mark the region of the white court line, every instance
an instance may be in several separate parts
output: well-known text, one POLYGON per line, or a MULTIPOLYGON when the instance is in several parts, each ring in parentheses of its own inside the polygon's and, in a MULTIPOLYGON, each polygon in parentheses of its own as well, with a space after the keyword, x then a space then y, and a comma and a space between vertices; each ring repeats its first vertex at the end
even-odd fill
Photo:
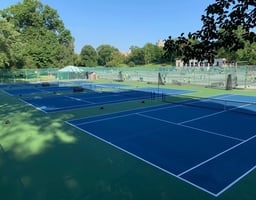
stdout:
MULTIPOLYGON (((179 125, 183 125, 181 124, 187 123, 192 121, 196 121, 197 120, 202 119, 216 115, 220 114, 224 112, 226 112, 226 110, 224 110, 222 111, 214 112, 214 113, 206 115, 204 115, 200 117, 192 119, 177 123, 179 125)), ((179 104, 177 105, 172 105, 165 108, 162 108, 154 109, 147 111, 143 111, 139 113, 146 113, 154 111, 163 110, 167 108, 168 110, 168 108, 172 109, 170 108, 181 107, 191 107, 188 105, 179 104)))
MULTIPOLYGON (((233 110, 235 111, 237 109, 249 106, 250 105, 252 104, 249 103, 247 104, 246 104, 236 107, 230 109, 226 109, 222 111, 217 112, 207 115, 206 115, 196 118, 185 121, 179 123, 180 125, 194 121, 210 117, 216 115, 221 114, 227 112, 233 111, 233 110)), ((233 94, 232 96, 234 96, 233 94)))
POLYGON ((166 107, 162 107, 153 109, 140 112, 138 113, 145 113, 155 111, 161 110, 165 110, 171 108, 180 107, 184 107, 184 105, 180 104, 172 104, 168 105, 167 103, 166 107))
POLYGON ((219 157, 224 154, 234 149, 239 146, 240 146, 245 143, 255 138, 256 136, 256 135, 255 135, 251 137, 246 140, 242 141, 242 142, 235 145, 228 149, 227 149, 224 151, 204 161, 185 171, 179 174, 178 176, 181 176, 193 170, 194 169, 199 167, 206 163, 207 163, 214 159, 219 157))
MULTIPOLYGON (((84 129, 80 128, 73 124, 66 121, 66 123, 67 123, 72 126, 104 142, 111 145, 116 148, 122 151, 147 163, 167 173, 183 181, 188 183, 201 190, 206 192, 211 195, 215 197, 217 197, 233 185, 256 168, 256 166, 232 183, 218 193, 216 194, 211 192, 206 189, 191 182, 185 179, 170 172, 138 156, 126 150, 119 147, 114 144, 103 139, 89 132, 84 129)), ((149 117, 152 118, 149 116, 147 116, 139 113, 149 112, 150 110, 148 111, 144 111, 137 113, 132 113, 127 115, 137 114, 138 115, 149 117)), ((247 142, 245 141, 237 138, 227 137, 229 138, 241 141, 243 141, 237 145, 232 148, 234 148, 240 144, 247 142)), ((164 121, 168 123, 179 125, 179 124, 174 123, 156 118, 158 120, 164 121)), ((118 113, 120 113, 125 112, 127 111, 123 111, 119 112, 115 112, 118 113)), ((148 109, 146 108, 139 108, 139 110, 142 109, 148 109)), ((155 108, 157 109, 152 109, 154 110, 158 110, 158 108, 155 108)), ((207 132, 204 130, 200 130, 205 132, 207 132)), ((224 136, 225 138, 225 135, 221 135, 219 136, 224 136)), ((224 154, 225 152, 225 151, 221 153, 224 154)), ((251 139, 254 137, 256 137, 256 136, 253 136, 251 139)), ((112 115, 110 114, 105 114, 108 115, 112 115)), ((171 107, 173 106, 169 106, 167 107, 171 107)), ((88 117, 86 118, 90 118, 92 117, 88 117)), ((188 128, 192 128, 194 127, 190 127, 188 128)), ((159 109, 163 109, 161 108, 159 108, 159 109)), ((248 141, 250 139, 249 137, 248 141)), ((215 158, 217 156, 216 154, 215 158)), ((102 115, 97 115, 100 116, 102 115)), ((118 116, 121 117, 123 116, 118 116)), ((110 119, 112 118, 107 118, 110 119)), ((76 120, 71 120, 74 121, 76 120)), ((97 121, 96 119, 95 122, 97 121)), ((185 125, 180 125, 183 126, 185 125)), ((199 130, 201 129, 196 129, 199 130)))
POLYGON ((206 118, 220 114, 226 112, 225 110, 223 111, 221 111, 210 114, 195 118, 181 122, 177 123, 180 125, 184 125, 183 124, 198 120, 206 118))
POLYGON ((88 124, 95 123, 99 122, 104 121, 115 119, 121 118, 133 115, 136 113, 130 113, 125 115, 120 115, 113 117, 108 117, 92 121, 86 122, 84 122, 76 124, 78 126, 88 124))
POLYGON ((49 113, 39 107, 35 106, 32 104, 20 98, 19 99, 19 100, 28 105, 31 106, 37 110, 39 110, 45 113, 49 113))
POLYGON ((93 102, 89 101, 78 98, 68 96, 64 96, 73 100, 79 101, 91 104, 96 104, 93 102))
MULTIPOLYGON (((29 103, 21 99, 24 102, 39 110, 45 112, 43 113, 47 113, 52 112, 50 113, 58 112, 62 111, 73 110, 81 108, 91 107, 87 104, 82 104, 78 106, 77 105, 71 106, 59 107, 53 108, 53 111, 48 109, 49 110, 42 109, 39 107, 35 106, 31 103, 29 103)), ((98 103, 89 102, 88 100, 88 102, 83 100, 82 102, 87 103, 89 103, 91 105, 98 105, 98 103)), ((67 95, 63 95, 63 97, 66 97, 72 99, 72 97, 70 97, 67 95)), ((102 104, 107 103, 109 102, 105 102, 102 104)), ((111 102, 113 101, 108 101, 111 102)))
POLYGON ((106 140, 88 131, 77 126, 73 124, 68 122, 69 121, 64 121, 68 124, 77 129, 78 129, 83 132, 103 142, 108 144, 121 151, 126 153, 131 156, 136 158, 154 167, 168 174, 173 176, 174 177, 195 187, 211 195, 216 197, 216 194, 215 194, 200 186, 196 185, 196 184, 189 181, 183 178, 176 175, 165 169, 164 169, 157 165, 140 157, 135 154, 128 151, 106 140))
MULTIPOLYGON (((67 120, 72 123, 73 122, 84 119, 90 118, 94 118, 100 116, 105 116, 117 114, 123 114, 121 113, 132 112, 132 113, 133 114, 134 114, 141 111, 141 110, 148 110, 152 109, 154 110, 155 108, 158 109, 158 107, 161 108, 172 107, 169 105, 164 104, 160 104, 158 105, 154 105, 140 108, 136 108, 127 110, 117 111, 112 113, 100 114, 92 116, 78 118, 73 120, 67 120), (132 111, 134 111, 133 113, 132 111)), ((110 103, 109 105, 111 105, 110 103)), ((142 111, 144 112, 146 111, 142 111)))
POLYGON ((256 169, 256 165, 253 167, 241 176, 234 181, 224 188, 218 193, 215 195, 218 196, 229 189, 230 188, 235 184, 240 181, 240 180, 246 176, 254 170, 256 169))
POLYGON ((1 91, 6 94, 10 96, 16 96, 6 91, 6 89, 2 89, 1 91))
MULTIPOLYGON (((82 104, 78 105, 70 106, 61 107, 53 108, 52 107, 53 111, 50 110, 51 113, 63 111, 66 111, 73 110, 81 108, 86 108, 88 104, 82 104)), ((94 104, 89 104, 92 105, 94 104)), ((84 103, 86 103, 85 101, 84 103)))
MULTIPOLYGON (((81 125, 93 123, 103 121, 114 119, 125 117, 133 115, 137 115, 135 114, 139 115, 141 113, 148 112, 152 111, 150 109, 150 111, 134 112, 128 113, 130 114, 125 114, 112 117, 107 117, 100 119, 87 122, 82 122, 75 125, 81 125)), ((104 114, 107 115, 111 115, 109 116, 124 112, 129 112, 127 111, 120 111, 122 112, 118 112, 109 114, 104 114)), ((167 108, 172 107, 174 106, 168 106, 164 108, 160 108, 152 109, 153 111, 167 108)), ((89 118, 94 118, 98 116, 93 116, 95 117, 86 117, 89 118)), ((71 121, 73 121, 80 120, 78 119, 74 120, 71 121)), ((135 111, 139 109, 140 108, 133 110, 135 111)), ((97 115, 100 116, 105 116, 103 115, 97 115)), ((80 118, 83 119, 87 119, 85 118, 80 118)), ((141 109, 143 109, 142 107, 141 109)), ((146 109, 145 107, 144 109, 146 109)), ((70 120, 69 122, 71 122, 70 120)))
POLYGON ((207 115, 202 116, 200 117, 185 121, 179 123, 177 123, 181 125, 187 123, 198 120, 210 117, 216 115, 221 114, 226 112, 230 112, 230 111, 245 107, 249 105, 252 105, 250 104, 244 104, 246 105, 242 105, 238 107, 235 107, 231 109, 225 110, 218 112, 207 115))
MULTIPOLYGON (((64 111, 76 110, 77 109, 89 108, 95 106, 106 105, 110 105, 118 103, 123 103, 131 101, 141 100, 137 98, 132 99, 130 98, 127 99, 118 100, 112 101, 106 101, 98 103, 97 102, 95 103, 91 103, 90 105, 86 104, 82 104, 78 106, 68 106, 54 109, 53 111, 49 111, 52 113, 64 111)), ((48 111, 47 113, 49 113, 48 111)))
POLYGON ((176 123, 169 121, 157 118, 142 114, 138 113, 135 114, 142 116, 143 116, 143 117, 152 119, 164 122, 171 124, 180 126, 192 129, 203 132, 213 135, 214 135, 227 138, 238 141, 245 141, 239 138, 229 136, 221 134, 215 132, 209 131, 206 130, 193 127, 182 124, 176 123))
POLYGON ((43 111, 41 112, 47 113, 51 112, 52 113, 57 112, 64 111, 68 110, 82 108, 79 106, 85 106, 89 104, 82 104, 78 106, 76 105, 72 106, 60 107, 51 108, 54 110, 52 111, 51 109, 47 109, 49 107, 45 107, 46 109, 42 109, 43 106, 39 107, 40 106, 36 106, 31 103, 27 102, 27 101, 20 98, 20 100, 33 107, 38 110, 43 111))

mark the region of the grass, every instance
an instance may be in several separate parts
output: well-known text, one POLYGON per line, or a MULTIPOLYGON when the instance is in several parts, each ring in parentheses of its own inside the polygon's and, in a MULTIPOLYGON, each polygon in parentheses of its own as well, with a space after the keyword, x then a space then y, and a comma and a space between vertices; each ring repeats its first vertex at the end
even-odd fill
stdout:
MULTIPOLYGON (((144 105, 140 101, 121 103, 113 105, 105 105, 103 110, 98 107, 46 114, 37 110, 32 107, 21 102, 17 97, 9 96, 0 91, 0 198, 4 200, 99 200, 138 200, 142 199, 155 200, 234 200, 238 199, 249 200, 254 200, 256 193, 255 187, 256 183, 256 171, 253 171, 230 189, 216 198, 149 165, 137 159, 66 124, 65 120, 132 109, 162 103, 158 101, 146 101, 144 105)), ((172 88, 193 90, 198 91, 193 95, 200 96, 210 96, 228 92, 228 91, 190 86, 171 86, 172 88)), ((235 90, 229 91, 229 93, 253 95, 255 91, 235 90)), ((134 83, 134 86, 150 86, 143 83, 134 83)))

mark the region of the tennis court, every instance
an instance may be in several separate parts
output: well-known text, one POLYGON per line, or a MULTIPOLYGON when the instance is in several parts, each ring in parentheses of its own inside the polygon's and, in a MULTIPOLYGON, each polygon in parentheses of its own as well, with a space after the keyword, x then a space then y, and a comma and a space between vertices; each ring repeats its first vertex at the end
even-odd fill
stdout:
POLYGON ((214 196, 218 196, 227 190, 249 173, 256 168, 256 120, 255 116, 256 106, 256 97, 239 95, 224 94, 215 97, 196 100, 186 100, 180 104, 165 104, 149 108, 143 108, 110 114, 84 118, 67 121, 67 123, 115 147, 153 166, 214 196), (208 108, 203 106, 208 103, 208 108))
POLYGON ((51 83, 46 82, 48 86, 43 86, 43 83, 39 83, 15 84, 6 84, 0 85, 0 89, 3 89, 4 92, 8 94, 13 96, 34 95, 55 93, 68 92, 73 92, 74 87, 79 86, 83 87, 84 89, 95 90, 105 88, 118 88, 125 87, 128 85, 122 84, 97 84, 89 82, 81 81, 70 81, 68 82, 49 82, 51 83))
MULTIPOLYGON (((50 112, 54 112, 67 110, 74 109, 110 104, 139 100, 146 99, 150 99, 160 97, 163 93, 155 93, 155 88, 137 88, 137 89, 113 88, 109 91, 95 91, 93 90, 100 89, 108 87, 108 85, 93 85, 88 88, 93 91, 89 92, 81 93, 74 93, 62 95, 41 96, 37 96, 26 98, 21 98, 21 100, 47 113, 50 112)), ((184 90, 166 89, 164 90, 174 94, 182 94, 194 92, 189 90, 184 90)))
POLYGON ((62 92, 72 92, 75 86, 84 85, 85 88, 91 88, 92 83, 81 81, 72 81, 68 82, 57 82, 33 83, 13 84, 9 84, 1 85, 1 89, 6 93, 13 96, 21 96, 43 94, 48 94, 62 92))

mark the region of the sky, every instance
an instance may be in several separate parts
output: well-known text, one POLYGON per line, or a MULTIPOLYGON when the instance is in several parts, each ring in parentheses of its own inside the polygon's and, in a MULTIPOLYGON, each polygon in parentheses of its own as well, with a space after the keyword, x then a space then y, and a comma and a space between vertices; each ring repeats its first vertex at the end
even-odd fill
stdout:
MULTIPOLYGON (((75 39, 75 52, 80 53, 83 46, 90 45, 96 48, 101 45, 107 44, 117 48, 122 52, 127 52, 133 46, 143 47, 147 43, 155 44, 160 39, 165 40, 170 36, 174 38, 178 37, 182 33, 194 32, 200 29, 202 25, 201 16, 204 12, 207 6, 215 2, 215 0, 123 0, 125 1, 117 0, 40 0, 44 5, 48 5, 52 8, 57 10, 60 18, 64 23, 66 29, 70 30, 72 35, 75 39)), ((0 0, 0 10, 22 1, 23 0, 0 0)))

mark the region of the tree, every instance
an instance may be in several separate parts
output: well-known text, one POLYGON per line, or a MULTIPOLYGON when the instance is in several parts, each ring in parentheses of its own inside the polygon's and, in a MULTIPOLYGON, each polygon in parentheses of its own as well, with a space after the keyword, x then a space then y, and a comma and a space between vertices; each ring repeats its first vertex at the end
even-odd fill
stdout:
POLYGON ((246 64, 252 65, 256 65, 256 42, 252 43, 246 42, 245 46, 244 48, 237 51, 236 54, 236 58, 237 56, 240 61, 246 61, 246 64))
POLYGON ((238 52, 244 51, 244 49, 248 47, 248 41, 245 41, 243 37, 243 36, 246 32, 240 25, 237 30, 233 31, 234 34, 237 39, 238 37, 239 43, 244 47, 237 51, 234 51, 231 49, 224 46, 217 49, 216 51, 217 57, 224 58, 231 62, 237 62, 242 59, 243 60, 245 59, 238 55, 238 52))
POLYGON ((98 64, 101 66, 105 66, 107 62, 111 61, 112 59, 112 53, 114 52, 118 52, 118 49, 110 45, 102 45, 100 46, 99 46, 96 50, 98 54, 98 64))
POLYGON ((205 11, 205 15, 202 15, 201 19, 203 23, 202 29, 194 33, 190 33, 187 38, 182 35, 178 38, 178 41, 172 42, 170 37, 167 41, 164 48, 166 51, 173 50, 172 45, 179 44, 179 43, 183 44, 181 53, 187 53, 183 59, 187 59, 186 60, 195 58, 201 60, 208 59, 209 62, 213 62, 217 50, 221 48, 228 48, 231 52, 236 51, 243 48, 244 44, 241 40, 236 34, 236 31, 241 27, 245 31, 242 37, 246 41, 252 43, 256 40, 256 36, 252 29, 255 28, 256 22, 255 18, 256 16, 256 0, 216 0, 216 2, 208 6, 205 11), (199 43, 192 44, 189 39, 199 40, 199 43), (190 53, 188 53, 189 49, 190 53))
POLYGON ((145 56, 144 52, 145 53, 143 49, 144 48, 135 47, 137 46, 133 46, 129 49, 131 49, 131 53, 128 58, 128 62, 131 62, 135 64, 136 65, 144 65, 145 63, 144 54, 145 56))
POLYGON ((57 11, 53 9, 47 5, 44 6, 39 0, 23 0, 23 3, 18 3, 9 7, 5 9, 0 12, 0 17, 4 19, 9 23, 13 24, 14 28, 19 34, 20 41, 22 41, 22 51, 20 52, 24 58, 24 67, 36 68, 45 67, 56 67, 61 66, 72 63, 73 56, 74 50, 74 40, 69 30, 65 29, 63 22, 59 18, 57 11))
POLYGON ((156 45, 150 43, 146 43, 148 44, 145 44, 143 48, 144 52, 144 60, 146 64, 153 63, 158 63, 160 62, 163 55, 163 51, 161 47, 159 47, 156 45))
POLYGON ((118 51, 114 51, 113 53, 112 51, 111 59, 110 61, 106 63, 106 66, 110 67, 119 66, 122 64, 124 64, 126 59, 125 55, 124 55, 118 51))
POLYGON ((96 50, 90 45, 85 45, 82 49, 80 55, 80 65, 82 66, 89 67, 93 67, 97 66, 97 62, 98 58, 96 50))
POLYGON ((74 39, 71 35, 71 32, 65 28, 61 30, 59 34, 57 34, 58 43, 58 47, 56 55, 57 59, 56 60, 56 66, 60 67, 73 64, 74 48, 74 39))
POLYGON ((182 60, 186 63, 188 63, 190 59, 195 58, 195 57, 195 55, 200 55, 198 56, 196 58, 201 61, 201 57, 199 58, 201 55, 203 59, 203 57, 202 53, 198 47, 196 50, 195 46, 201 43, 198 42, 200 41, 191 38, 191 39, 186 38, 182 32, 181 36, 176 39, 172 39, 170 35, 169 39, 166 42, 164 47, 165 53, 165 57, 166 59, 170 59, 171 62, 174 62, 177 58, 182 60))
POLYGON ((19 67, 23 63, 23 59, 20 53, 22 48, 21 43, 19 39, 19 35, 20 35, 14 28, 13 24, 10 23, 5 20, 0 18, 0 68, 4 69, 8 69, 15 65, 19 67))
POLYGON ((73 65, 76 66, 80 66, 81 61, 80 54, 75 53, 73 56, 73 65))

